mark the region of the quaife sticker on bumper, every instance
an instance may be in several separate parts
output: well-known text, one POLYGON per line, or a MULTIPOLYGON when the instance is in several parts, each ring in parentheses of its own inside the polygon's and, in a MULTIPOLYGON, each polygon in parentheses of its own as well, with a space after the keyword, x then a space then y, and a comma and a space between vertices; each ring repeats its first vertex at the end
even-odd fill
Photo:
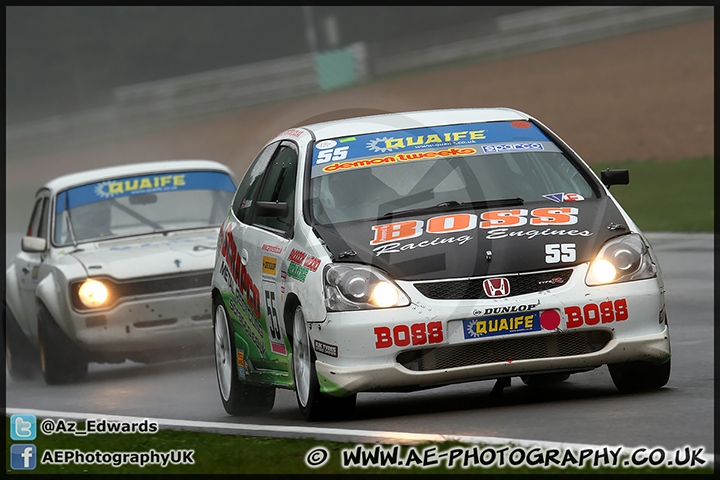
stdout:
POLYGON ((541 324, 539 320, 539 312, 530 312, 528 313, 463 320, 463 333, 465 339, 473 339, 491 336, 534 331, 541 331, 541 324))

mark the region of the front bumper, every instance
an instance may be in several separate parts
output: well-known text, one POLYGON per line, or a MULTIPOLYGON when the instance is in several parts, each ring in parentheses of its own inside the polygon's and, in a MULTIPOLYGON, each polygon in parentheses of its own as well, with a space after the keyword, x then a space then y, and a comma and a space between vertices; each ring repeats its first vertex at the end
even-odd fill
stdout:
POLYGON ((128 299, 108 310, 90 313, 79 313, 73 309, 70 314, 72 330, 71 336, 78 345, 85 350, 102 354, 125 353, 208 346, 212 345, 211 305, 209 288, 204 288, 164 294, 139 297, 128 299))
POLYGON ((330 312, 325 322, 310 327, 309 332, 317 355, 316 368, 323 391, 330 395, 341 396, 363 391, 409 390, 469 381, 556 371, 585 371, 607 364, 640 360, 661 363, 670 358, 669 330, 665 313, 664 295, 658 278, 588 288, 583 281, 586 267, 576 267, 573 277, 565 285, 546 291, 497 299, 471 300, 431 300, 423 297, 410 283, 397 282, 415 300, 410 307, 346 312, 330 312), (523 322, 517 318, 538 313, 533 321, 538 322, 541 312, 554 311, 558 322, 546 322, 532 330, 512 329, 523 322), (466 333, 471 321, 496 318, 496 323, 484 322, 497 328, 492 335, 470 335, 466 333), (504 317, 511 328, 504 331, 499 326, 504 317))
POLYGON ((317 360, 315 365, 318 375, 324 378, 325 392, 332 395, 351 393, 363 391, 389 391, 403 388, 414 389, 471 381, 546 372, 577 371, 589 370, 605 364, 639 360, 654 361, 660 363, 670 357, 669 331, 666 325, 660 333, 626 339, 611 339, 602 350, 593 353, 575 356, 539 358, 500 362, 427 371, 413 371, 396 362, 380 365, 353 367, 343 367, 317 360))

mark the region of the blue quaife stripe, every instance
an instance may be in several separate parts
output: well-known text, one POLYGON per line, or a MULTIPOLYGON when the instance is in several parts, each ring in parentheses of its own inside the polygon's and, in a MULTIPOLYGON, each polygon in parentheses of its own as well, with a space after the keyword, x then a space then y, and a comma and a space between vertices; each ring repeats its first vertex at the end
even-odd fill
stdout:
POLYGON ((222 190, 235 192, 235 186, 232 179, 224 172, 193 171, 191 172, 175 172, 110 179, 69 189, 58 194, 56 205, 56 213, 79 206, 112 198, 118 198, 133 195, 185 190, 222 190))

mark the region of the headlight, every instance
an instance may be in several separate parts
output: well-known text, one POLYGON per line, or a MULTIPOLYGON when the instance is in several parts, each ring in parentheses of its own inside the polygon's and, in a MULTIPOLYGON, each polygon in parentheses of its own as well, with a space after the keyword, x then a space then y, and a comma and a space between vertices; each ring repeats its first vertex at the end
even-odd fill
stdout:
POLYGON ((96 308, 101 306, 108 300, 108 291, 105 285, 100 281, 92 279, 88 279, 79 287, 78 296, 83 305, 89 308, 96 308))
POLYGON ((410 305, 410 301, 406 294, 389 278, 379 270, 369 266, 353 264, 331 264, 326 267, 324 275, 324 287, 326 308, 331 311, 339 311, 394 307, 410 305))
POLYGON ((629 234, 609 240, 601 249, 596 258, 591 264, 586 277, 586 284, 590 286, 630 281, 655 277, 658 272, 650 257, 647 247, 639 234, 629 234))

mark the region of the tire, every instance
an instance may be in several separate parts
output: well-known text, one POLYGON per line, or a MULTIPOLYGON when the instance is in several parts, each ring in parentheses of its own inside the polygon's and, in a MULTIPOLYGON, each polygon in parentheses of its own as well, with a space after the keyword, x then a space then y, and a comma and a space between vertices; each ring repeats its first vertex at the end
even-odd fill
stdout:
POLYGON ((3 314, 5 338, 5 349, 7 370, 14 381, 20 381, 34 378, 40 370, 39 365, 37 350, 30 342, 22 331, 9 308, 5 305, 3 314))
POLYGON ((213 323, 214 353, 219 390, 223 406, 227 413, 234 416, 245 416, 268 412, 274 407, 276 389, 272 387, 251 384, 239 380, 236 368, 236 353, 234 341, 234 329, 222 302, 215 301, 213 323))
POLYGON ((297 305, 293 318, 293 336, 292 363, 297 403, 304 417, 309 421, 333 419, 343 419, 351 416, 355 408, 357 396, 356 394, 345 397, 331 397, 321 393, 315 367, 315 354, 310 342, 301 307, 297 305))
POLYGON ((570 373, 548 373, 544 374, 540 374, 521 376, 521 379, 524 384, 533 387, 539 387, 551 385, 560 383, 565 381, 570 377, 570 373))
POLYGON ((75 382, 81 380, 87 375, 88 367, 88 361, 84 352, 74 344, 55 322, 43 304, 38 302, 38 337, 40 364, 41 370, 46 383, 50 385, 55 385, 75 382))
POLYGON ((627 393, 653 390, 661 388, 666 385, 669 379, 671 368, 671 359, 659 366, 650 362, 639 361, 608 365, 612 380, 618 390, 627 393))

